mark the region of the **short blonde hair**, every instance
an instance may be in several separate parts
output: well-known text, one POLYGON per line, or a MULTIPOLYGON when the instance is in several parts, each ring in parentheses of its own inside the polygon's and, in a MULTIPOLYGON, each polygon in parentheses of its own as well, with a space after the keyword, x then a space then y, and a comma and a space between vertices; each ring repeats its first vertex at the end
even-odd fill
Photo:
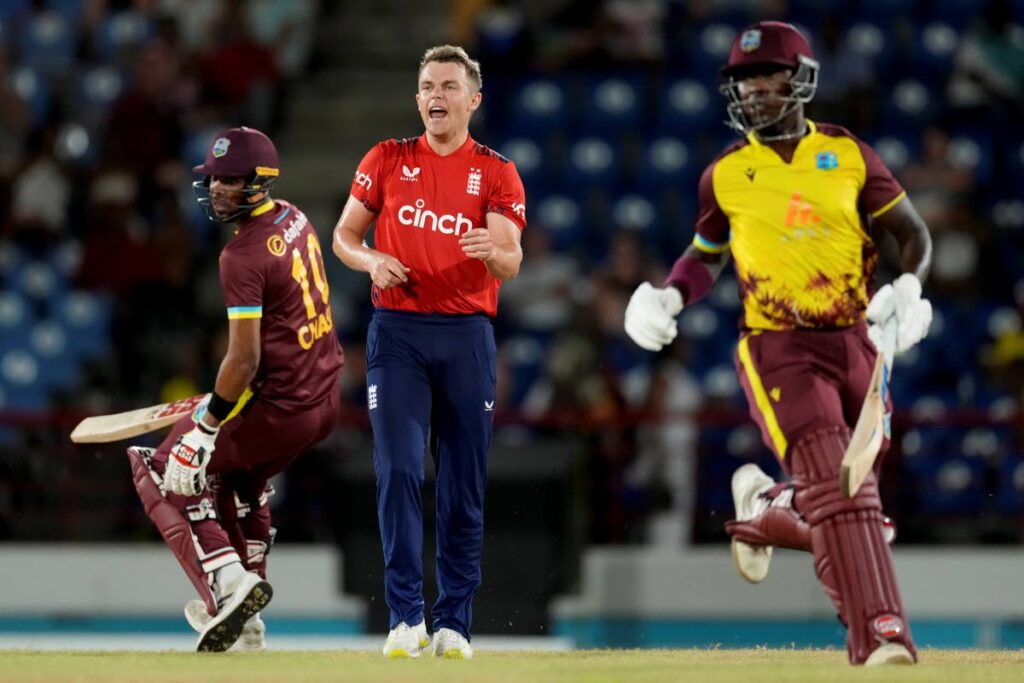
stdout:
POLYGON ((422 72, 425 66, 430 62, 453 63, 461 64, 464 68, 471 85, 478 91, 482 89, 482 76, 479 62, 471 59, 466 51, 460 46, 446 44, 429 48, 424 54, 420 62, 418 74, 422 72))

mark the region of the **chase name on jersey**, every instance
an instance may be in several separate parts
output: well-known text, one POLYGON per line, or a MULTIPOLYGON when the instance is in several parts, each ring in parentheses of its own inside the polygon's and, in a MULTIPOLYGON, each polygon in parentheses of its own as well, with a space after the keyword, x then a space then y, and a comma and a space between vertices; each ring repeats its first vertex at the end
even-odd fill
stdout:
POLYGON ((425 229, 429 226, 430 230, 444 234, 457 236, 474 228, 473 222, 461 212, 455 215, 447 214, 439 215, 427 208, 424 199, 417 199, 414 205, 404 205, 400 207, 397 213, 398 222, 402 225, 425 229))

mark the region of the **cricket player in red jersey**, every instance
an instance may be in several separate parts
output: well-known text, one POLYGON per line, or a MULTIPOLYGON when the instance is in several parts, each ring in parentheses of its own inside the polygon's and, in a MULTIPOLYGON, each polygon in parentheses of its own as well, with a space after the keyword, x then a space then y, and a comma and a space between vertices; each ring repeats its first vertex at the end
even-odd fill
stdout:
POLYGON ((246 127, 226 130, 214 140, 203 164, 193 169, 205 178, 195 183, 198 200, 212 220, 233 226, 234 235, 220 253, 220 275, 229 325, 228 349, 220 367, 211 399, 192 416, 181 419, 158 449, 128 448, 135 485, 145 508, 202 598, 186 605, 186 618, 200 633, 198 651, 224 651, 238 641, 241 649, 263 649, 265 629, 258 612, 269 602, 273 591, 266 579, 267 556, 274 536, 267 499, 273 492, 267 481, 302 453, 327 436, 335 424, 339 408, 338 383, 343 366, 343 352, 334 332, 321 248, 316 233, 305 215, 294 204, 270 198, 270 190, 279 173, 278 155, 271 140, 260 131, 246 127))
POLYGON ((416 657, 431 644, 426 631, 423 594, 421 485, 424 479, 423 458, 429 442, 437 475, 437 577, 439 596, 432 610, 434 656, 471 658, 472 601, 480 584, 483 531, 483 500, 495 398, 496 354, 491 318, 496 314, 499 283, 517 275, 521 261, 520 235, 525 225, 525 191, 513 163, 470 138, 467 124, 482 100, 480 66, 461 48, 447 45, 428 49, 420 63, 416 101, 426 131, 420 137, 380 142, 368 152, 358 167, 348 200, 335 230, 334 252, 348 267, 370 273, 375 311, 367 337, 367 402, 374 434, 378 511, 385 565, 385 597, 390 610, 390 631, 382 651, 386 657, 416 657), (364 238, 375 219, 374 248, 365 245, 364 238))
POLYGON ((926 336, 931 317, 930 303, 921 297, 921 283, 930 265, 931 243, 927 229, 898 182, 870 147, 841 127, 807 120, 802 107, 815 95, 818 67, 807 40, 792 25, 765 21, 748 27, 734 40, 723 74, 731 124, 744 138, 724 151, 703 173, 699 186, 699 212, 694 240, 674 266, 662 289, 642 283, 626 308, 625 331, 642 347, 657 351, 675 338, 677 314, 709 292, 731 252, 740 284, 743 313, 735 363, 752 415, 792 482, 776 484, 753 464, 740 468, 732 480, 737 520, 728 524, 737 569, 754 583, 766 576, 772 545, 796 548, 813 552, 817 575, 846 626, 849 661, 854 664, 914 663, 916 652, 902 604, 884 530, 875 469, 852 498, 844 498, 839 487, 840 464, 869 385, 878 343, 892 337, 897 351, 905 351, 926 336), (885 230, 899 242, 901 276, 869 300, 869 288, 877 259, 876 241, 885 230))

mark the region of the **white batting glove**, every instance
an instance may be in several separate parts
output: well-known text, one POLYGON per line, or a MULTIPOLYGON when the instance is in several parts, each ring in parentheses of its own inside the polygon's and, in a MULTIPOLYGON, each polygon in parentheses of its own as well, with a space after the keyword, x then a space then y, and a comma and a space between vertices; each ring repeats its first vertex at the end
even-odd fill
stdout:
POLYGON ((185 496, 195 496, 202 492, 206 485, 206 470, 215 447, 215 441, 219 428, 207 425, 199 419, 192 430, 182 435, 172 448, 167 461, 163 482, 164 488, 167 492, 185 496))
POLYGON ((880 288, 867 307, 867 317, 870 323, 868 333, 871 340, 880 350, 887 330, 895 337, 895 353, 902 353, 916 345, 927 335, 932 319, 932 307, 930 302, 922 296, 922 289, 920 281, 914 274, 904 273, 893 282, 880 288), (895 326, 894 334, 891 326, 895 326))
POLYGON ((644 281, 633 293, 625 311, 625 330, 635 343, 648 351, 659 351, 674 340, 677 334, 676 316, 683 310, 683 302, 679 290, 674 287, 656 288, 644 281))

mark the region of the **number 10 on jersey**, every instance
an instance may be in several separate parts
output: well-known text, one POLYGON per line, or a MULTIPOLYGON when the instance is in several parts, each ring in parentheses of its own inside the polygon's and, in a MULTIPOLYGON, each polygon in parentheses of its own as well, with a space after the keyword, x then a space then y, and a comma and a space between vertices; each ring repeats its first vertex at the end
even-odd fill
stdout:
POLYGON ((292 250, 292 277, 300 286, 307 319, 311 322, 300 327, 297 333, 298 342, 303 349, 307 350, 311 348, 314 342, 333 330, 333 323, 329 301, 329 287, 326 280, 321 249, 315 234, 307 234, 307 245, 309 268, 305 265, 299 247, 292 250), (310 291, 309 271, 312 271, 313 282, 324 304, 323 313, 317 314, 314 299, 310 291))

